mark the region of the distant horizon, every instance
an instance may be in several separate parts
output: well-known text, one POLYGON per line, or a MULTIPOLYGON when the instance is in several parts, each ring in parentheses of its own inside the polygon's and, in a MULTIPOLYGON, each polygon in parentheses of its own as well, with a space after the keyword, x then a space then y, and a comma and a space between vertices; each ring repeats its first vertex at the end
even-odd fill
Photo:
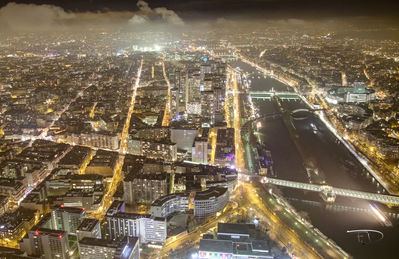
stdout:
POLYGON ((61 8, 68 13, 81 13, 136 12, 141 11, 137 3, 142 2, 147 3, 150 8, 164 8, 176 13, 179 16, 188 21, 191 21, 222 18, 235 19, 321 19, 361 17, 386 18, 394 20, 399 12, 399 1, 381 0, 377 2, 370 0, 343 0, 333 1, 329 0, 325 1, 317 0, 247 0, 243 1, 235 0, 187 0, 183 1, 175 0, 163 0, 131 1, 115 0, 111 1, 101 0, 80 1, 78 0, 60 0, 55 2, 50 0, 4 0, 0 2, 0 10, 9 4, 24 5, 47 5, 61 8))
MULTIPOLYGON (((360 10, 350 15, 351 9, 345 9, 338 13, 334 13, 332 8, 327 16, 323 14, 328 8, 319 4, 312 9, 304 10, 303 6, 296 11, 288 5, 289 0, 278 1, 274 0, 268 1, 257 1, 251 0, 240 5, 237 1, 233 1, 231 5, 226 5, 226 13, 220 9, 226 0, 221 0, 214 4, 214 9, 208 10, 210 6, 208 0, 198 1, 190 1, 180 5, 173 1, 164 1, 165 6, 160 6, 161 1, 138 1, 123 5, 118 1, 112 4, 113 8, 103 8, 108 2, 92 0, 92 5, 98 9, 91 9, 77 1, 59 1, 56 6, 45 1, 21 1, 17 3, 10 1, 3 2, 0 6, 0 31, 36 32, 45 31, 49 32, 60 31, 86 31, 91 29, 133 31, 145 31, 149 29, 168 32, 187 32, 193 29, 204 30, 258 30, 268 26, 274 26, 287 29, 309 31, 323 31, 341 32, 351 30, 378 29, 380 36, 385 33, 381 30, 399 29, 399 20, 390 14, 399 4, 388 4, 388 1, 382 1, 382 6, 388 7, 392 5, 392 9, 384 14, 377 8, 375 12, 364 12, 360 10), (279 2, 278 6, 287 6, 284 8, 267 9, 265 5, 279 2), (253 10, 255 3, 259 3, 259 10, 253 10), (203 7, 194 10, 195 5, 203 7)), ((390 38, 399 39, 399 33, 395 32, 390 38)), ((315 0, 299 0, 303 2, 320 2, 315 0)), ((353 6, 354 1, 349 1, 348 7, 353 6)), ((388 30, 388 34, 393 32, 388 30)))

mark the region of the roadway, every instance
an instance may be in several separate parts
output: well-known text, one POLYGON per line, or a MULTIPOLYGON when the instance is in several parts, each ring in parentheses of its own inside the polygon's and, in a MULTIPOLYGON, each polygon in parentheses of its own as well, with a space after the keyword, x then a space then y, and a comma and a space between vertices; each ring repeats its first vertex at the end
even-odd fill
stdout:
MULTIPOLYGON (((162 62, 162 66, 163 76, 168 88, 168 92, 167 96, 166 105, 163 118, 162 125, 162 126, 167 127, 170 125, 171 115, 171 87, 170 82, 167 76, 165 65, 165 61, 163 60, 162 62)), ((154 73, 153 71, 153 75, 154 77, 154 73)), ((154 70, 154 67, 153 68, 154 70)))
POLYGON ((265 222, 271 236, 283 246, 287 247, 290 253, 302 258, 349 258, 348 254, 343 251, 333 242, 326 237, 296 213, 293 208, 282 199, 277 196, 270 194, 268 190, 262 185, 255 182, 251 183, 241 182, 242 194, 238 198, 237 202, 240 207, 255 211, 261 222, 265 222))
POLYGON ((235 132, 235 167, 240 170, 245 170, 244 150, 242 141, 241 136, 241 111, 242 107, 240 97, 240 91, 238 79, 237 71, 228 69, 228 73, 231 74, 231 88, 233 96, 233 124, 235 132))
MULTIPOLYGON (((293 205, 298 211, 302 211, 313 224, 345 250, 355 257, 364 258, 371 255, 375 257, 382 254, 386 255, 386 248, 390 248, 397 239, 393 233, 397 228, 388 229, 380 224, 373 215, 367 213, 336 211, 331 210, 322 201, 318 194, 291 189, 281 188, 283 196, 291 200, 293 205), (379 247, 365 247, 359 244, 355 238, 348 237, 346 230, 366 227, 390 233, 390 241, 386 238, 381 242, 379 247)), ((364 165, 346 145, 337 138, 329 126, 325 124, 322 116, 310 116, 307 120, 293 121, 296 133, 307 150, 314 158, 326 177, 326 184, 341 188, 377 193, 385 190, 377 183, 364 165), (312 130, 311 123, 317 127, 316 131, 312 130)), ((285 125, 281 119, 262 121, 262 126, 259 130, 259 138, 266 143, 267 147, 272 153, 274 164, 274 169, 278 178, 307 183, 308 179, 304 166, 304 162, 299 153, 285 125)), ((264 80, 260 78, 252 81, 251 90, 256 91, 269 91, 273 88, 277 91, 286 91, 288 86, 272 80, 264 80)), ((271 102, 263 100, 253 100, 255 108, 260 116, 279 111, 271 102)), ((337 197, 336 204, 362 209, 369 209, 369 203, 363 200, 337 197)), ((304 101, 282 101, 284 107, 290 110, 307 107, 304 101)), ((259 72, 255 69, 247 66, 248 72, 255 76, 259 72)))
MULTIPOLYGON (((93 85, 90 85, 85 87, 77 93, 77 94, 71 101, 66 104, 62 110, 58 112, 56 116, 51 122, 47 128, 43 129, 43 130, 39 136, 39 138, 45 139, 49 131, 59 119, 69 108, 76 100, 82 96, 84 91, 93 85)), ((31 139, 34 140, 34 138, 31 139)))
MULTIPOLYGON (((22 231, 20 235, 19 236, 12 239, 6 238, 0 238, 0 246, 6 247, 15 248, 19 249, 19 241, 25 236, 26 232, 27 231, 22 231)), ((67 153, 71 151, 72 147, 70 145, 62 154, 55 159, 49 164, 47 169, 48 173, 47 175, 51 172, 53 168, 55 168, 58 163, 67 153)), ((29 227, 26 229, 29 229, 38 223, 41 219, 40 215, 35 215, 35 220, 33 224, 29 227)), ((22 201, 30 192, 33 189, 29 189, 24 196, 25 197, 22 197, 18 203, 22 201)), ((13 208, 9 207, 13 210, 17 208, 17 205, 13 208)))
POLYGON ((130 120, 134 111, 134 107, 137 93, 137 88, 139 87, 141 74, 144 61, 142 59, 140 64, 135 81, 131 86, 132 92, 129 108, 125 123, 123 129, 121 133, 120 142, 120 148, 118 157, 114 171, 111 183, 107 187, 107 189, 101 204, 98 210, 89 215, 101 220, 112 203, 112 197, 120 183, 123 181, 123 174, 122 169, 126 152, 127 150, 129 135, 130 120))
MULTIPOLYGON (((190 234, 181 235, 170 241, 160 250, 154 254, 154 258, 160 258, 167 257, 171 251, 180 247, 189 248, 188 242, 191 244, 198 242, 201 238, 201 234, 216 226, 217 222, 223 221, 229 217, 234 216, 247 216, 253 213, 265 224, 268 226, 270 236, 283 247, 288 247, 288 252, 292 255, 296 255, 302 258, 346 258, 349 256, 320 232, 312 227, 309 223, 303 220, 291 207, 274 196, 268 194, 266 189, 255 188, 254 185, 247 183, 241 183, 241 186, 232 195, 231 200, 239 206, 230 213, 228 209, 218 217, 206 223, 190 234)), ((241 169, 245 169, 245 156, 240 133, 241 127, 241 107, 240 92, 237 71, 229 69, 228 82, 228 92, 232 93, 233 101, 233 109, 227 109, 233 112, 233 125, 235 129, 236 155, 236 168, 241 169)), ((227 118, 232 115, 226 115, 227 118)))
MULTIPOLYGON (((255 209, 256 215, 264 221, 268 223, 273 229, 272 234, 282 246, 288 246, 292 245, 292 249, 291 253, 293 253, 304 258, 321 258, 321 255, 326 258, 333 258, 338 255, 341 259, 349 256, 337 246, 326 238, 323 234, 313 229, 311 225, 302 220, 298 216, 293 210, 285 211, 281 214, 281 208, 274 206, 265 206, 264 201, 259 198, 259 195, 255 194, 255 190, 253 186, 249 184, 243 184, 242 194, 234 195, 238 200, 232 200, 237 202, 242 209, 255 209), (256 206, 256 208, 248 208, 248 206, 256 206), (299 229, 303 232, 296 233, 299 229), (287 221, 287 218, 292 219, 287 221)), ((238 116, 242 113, 238 110, 242 108, 239 97, 239 84, 237 80, 237 70, 229 71, 232 74, 231 79, 234 98, 234 127, 236 131, 236 158, 240 162, 236 163, 236 168, 241 169, 246 169, 241 165, 245 165, 245 156, 240 133, 241 129, 241 118, 238 116)), ((259 190, 260 195, 267 195, 265 190, 259 190)), ((267 201, 273 201, 272 197, 267 201)))
POLYGON ((201 239, 202 235, 215 228, 219 222, 233 222, 240 218, 245 217, 247 221, 251 220, 250 215, 255 215, 262 223, 267 225, 268 233, 281 247, 288 247, 289 253, 294 254, 303 258, 322 258, 312 247, 303 241, 302 237, 298 237, 295 230, 294 232, 287 224, 298 226, 306 232, 306 236, 310 238, 315 238, 312 243, 320 243, 320 248, 327 253, 335 254, 333 249, 329 249, 320 237, 320 234, 311 229, 307 230, 308 226, 302 226, 304 223, 297 225, 293 219, 292 212, 288 210, 282 211, 283 206, 278 204, 271 195, 269 200, 275 205, 269 208, 257 193, 261 193, 252 184, 246 183, 241 183, 239 188, 237 188, 231 199, 232 203, 228 205, 221 215, 212 218, 204 224, 199 226, 197 229, 187 234, 184 234, 174 238, 172 237, 163 248, 152 255, 151 258, 167 258, 170 252, 183 247, 185 250, 189 249, 201 239), (287 223, 285 223, 279 219, 284 213, 287 223), (317 238, 321 240, 316 242, 317 238), (232 204, 236 204, 233 208, 232 204))
POLYGON ((231 222, 239 216, 239 213, 237 213, 237 206, 234 206, 233 203, 229 203, 220 215, 209 219, 203 224, 199 226, 193 231, 189 233, 170 238, 167 243, 163 246, 161 250, 159 250, 150 257, 153 258, 169 258, 169 254, 170 252, 180 248, 184 248, 186 250, 190 248, 195 244, 199 242, 202 237, 202 235, 207 233, 211 229, 216 228, 219 222, 231 222))
POLYGON ((233 222, 244 217, 246 221, 251 221, 256 217, 259 221, 262 228, 268 230, 268 234, 281 248, 286 247, 290 255, 294 255, 300 258, 349 258, 349 256, 320 232, 312 227, 309 223, 296 214, 293 209, 282 200, 271 194, 260 185, 255 188, 255 184, 240 182, 240 184, 231 198, 231 202, 221 214, 211 219, 192 232, 169 239, 167 243, 162 248, 151 255, 151 258, 168 258, 170 253, 175 250, 183 248, 185 250, 192 248, 194 244, 198 243, 204 233, 216 227, 218 222, 233 222))
POLYGON ((217 143, 217 128, 211 128, 209 133, 208 142, 210 142, 211 148, 211 152, 210 159, 209 163, 213 165, 215 164, 215 158, 217 143))

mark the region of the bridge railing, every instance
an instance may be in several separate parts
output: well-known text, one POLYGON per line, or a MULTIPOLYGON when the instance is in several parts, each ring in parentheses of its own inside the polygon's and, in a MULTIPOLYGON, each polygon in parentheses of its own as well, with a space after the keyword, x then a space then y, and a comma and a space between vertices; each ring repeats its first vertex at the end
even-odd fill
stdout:
POLYGON ((255 98, 253 99, 260 98, 270 98, 274 96, 277 96, 284 99, 286 98, 291 99, 301 99, 301 98, 297 93, 291 92, 275 92, 257 91, 251 91, 250 94, 251 98, 255 98))
POLYGON ((333 188, 333 192, 337 194, 338 195, 364 199, 376 201, 386 203, 392 204, 399 205, 399 197, 395 196, 380 194, 358 191, 351 190, 338 188, 333 188))
POLYGON ((349 197, 368 200, 373 201, 395 205, 399 205, 399 197, 395 196, 373 193, 346 189, 323 185, 319 185, 306 183, 297 182, 293 181, 270 178, 262 176, 266 183, 281 186, 287 187, 318 192, 322 192, 326 187, 330 188, 331 192, 336 195, 349 197))

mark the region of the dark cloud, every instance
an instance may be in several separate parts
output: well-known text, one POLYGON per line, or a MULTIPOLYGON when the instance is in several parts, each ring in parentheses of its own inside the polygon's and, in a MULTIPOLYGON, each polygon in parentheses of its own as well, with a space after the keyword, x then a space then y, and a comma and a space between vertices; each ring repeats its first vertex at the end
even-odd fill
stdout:
POLYGON ((131 30, 145 30, 149 28, 176 30, 190 30, 195 24, 197 29, 221 29, 226 28, 231 29, 264 27, 269 21, 279 26, 310 27, 314 21, 318 24, 327 21, 344 21, 348 23, 371 26, 383 24, 388 20, 396 26, 399 22, 396 18, 399 8, 399 0, 392 3, 386 0, 379 0, 378 5, 371 6, 371 0, 311 0, 178 0, 149 0, 145 1, 97 0, 86 1, 78 0, 57 0, 57 6, 46 4, 54 1, 46 0, 38 0, 26 1, 14 0, 19 3, 7 3, 0 7, 0 30, 28 31, 65 30, 85 30, 93 28, 131 30), (357 17, 364 18, 356 20, 357 17))
POLYGON ((19 4, 14 3, 10 3, 0 9, 0 24, 9 29, 14 30, 23 30, 27 28, 35 29, 40 30, 45 30, 61 26, 67 21, 76 18, 75 14, 71 13, 65 12, 62 8, 50 5, 19 4))
MULTIPOLYGON (((240 17, 244 16, 292 18, 311 17, 321 18, 326 16, 330 17, 353 16, 396 16, 399 11, 399 1, 395 0, 293 0, 147 0, 151 10, 158 8, 163 8, 172 10, 185 19, 197 18, 196 19, 225 16, 240 17)), ((112 11, 126 11, 135 12, 139 8, 135 5, 135 1, 123 0, 92 0, 88 1, 82 0, 13 0, 18 3, 55 4, 61 7, 65 10, 75 12, 94 12, 107 10, 112 11)), ((0 2, 5 4, 11 1, 5 0, 0 0, 0 2)))
POLYGON ((143 1, 144 0, 140 0, 136 3, 139 9, 129 21, 129 23, 134 24, 145 24, 147 23, 155 20, 159 20, 173 25, 184 25, 184 23, 182 19, 172 10, 170 10, 164 7, 159 7, 152 9, 147 2, 143 1))
POLYGON ((130 29, 147 28, 153 26, 184 26, 183 20, 173 11, 164 7, 151 8, 147 2, 140 0, 137 2, 138 10, 132 11, 113 11, 110 9, 100 12, 76 12, 68 11, 58 6, 43 4, 23 4, 11 2, 0 8, 0 22, 1 26, 0 30, 23 31, 71 30, 82 30, 95 27, 99 28, 116 27, 122 29, 130 29))

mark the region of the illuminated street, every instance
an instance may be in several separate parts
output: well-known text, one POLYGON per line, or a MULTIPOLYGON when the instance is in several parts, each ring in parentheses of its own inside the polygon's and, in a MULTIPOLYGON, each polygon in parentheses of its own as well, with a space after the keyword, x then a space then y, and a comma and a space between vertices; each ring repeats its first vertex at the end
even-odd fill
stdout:
POLYGON ((91 87, 91 85, 85 87, 80 91, 79 91, 75 98, 73 98, 70 102, 66 104, 62 110, 58 112, 55 119, 53 120, 52 121, 48 127, 44 129, 40 135, 39 134, 38 138, 46 138, 49 130, 52 128, 62 115, 63 114, 68 110, 71 105, 72 104, 79 98, 83 95, 83 92, 87 89, 91 87))
POLYGON ((207 233, 211 229, 215 229, 218 222, 234 222, 239 214, 233 211, 237 208, 231 208, 231 204, 229 209, 228 207, 222 212, 222 214, 211 219, 197 227, 195 230, 187 234, 184 234, 175 238, 173 236, 170 241, 166 243, 161 250, 154 252, 157 253, 150 258, 168 258, 170 252, 174 250, 179 249, 187 250, 191 248, 201 239, 203 235, 207 233))
POLYGON ((214 164, 215 162, 216 143, 217 141, 217 129, 215 128, 213 129, 211 129, 211 131, 209 135, 211 148, 212 148, 210 158, 210 164, 214 164))
POLYGON ((4 0, 0 5, 0 258, 81 259, 361 259, 397 259, 396 248, 399 241, 399 21, 399 2, 387 0, 378 1, 260 0, 110 1, 80 1, 4 0))
MULTIPOLYGON (((281 246, 294 247, 290 253, 305 258, 336 257, 348 256, 345 252, 341 251, 339 247, 325 240, 325 236, 318 233, 313 230, 311 225, 302 221, 297 219, 298 216, 289 210, 282 210, 273 196, 269 195, 266 199, 269 206, 265 206, 264 200, 262 200, 256 192, 258 191, 261 195, 267 195, 265 189, 256 189, 250 184, 241 182, 241 184, 234 196, 234 201, 238 202, 238 206, 244 210, 244 214, 252 212, 268 225, 272 232, 272 235, 281 246), (301 229, 302 233, 298 231, 298 228, 301 229)), ((233 88, 234 98, 235 102, 234 117, 234 126, 239 137, 241 128, 239 116, 240 112, 239 110, 239 106, 237 74, 233 72, 232 80, 233 88)), ((241 138, 236 136, 236 151, 236 157, 240 165, 245 165, 243 156, 244 152, 242 146, 241 138)))
POLYGON ((127 150, 127 142, 129 135, 129 130, 131 117, 133 113, 137 92, 137 88, 139 87, 142 68, 145 61, 141 60, 140 65, 138 69, 137 76, 134 83, 132 85, 132 94, 129 108, 125 123, 121 134, 120 143, 120 151, 118 157, 117 163, 114 170, 113 175, 111 182, 108 186, 107 190, 105 194, 100 207, 97 211, 92 214, 92 216, 99 219, 103 218, 107 210, 112 203, 112 197, 121 181, 123 180, 123 176, 122 167, 124 162, 125 154, 127 150))
POLYGON ((230 70, 232 87, 231 88, 234 102, 233 107, 234 126, 235 134, 235 157, 236 155, 235 162, 235 166, 236 168, 241 170, 245 170, 244 152, 245 152, 243 148, 241 136, 241 109, 240 90, 238 81, 237 76, 237 72, 233 70, 230 70))
MULTIPOLYGON (((171 86, 168 78, 167 75, 165 66, 165 62, 163 60, 162 65, 162 72, 163 76, 168 88, 168 92, 166 100, 166 105, 162 123, 162 126, 166 126, 165 127, 169 126, 171 118, 171 113, 170 108, 171 104, 171 86)), ((154 70, 154 67, 153 68, 154 70)))
MULTIPOLYGON (((305 120, 293 121, 295 133, 301 140, 301 148, 306 149, 306 153, 316 161, 325 178, 327 183, 335 187, 347 188, 378 193, 383 192, 383 188, 373 179, 345 146, 339 142, 322 121, 315 116, 310 116, 305 120), (310 126, 312 122, 318 130, 315 134, 310 126)), ((368 209, 369 205, 366 201, 353 200, 345 198, 338 198, 336 202, 351 207, 365 209, 368 213, 345 212, 323 209, 320 196, 291 189, 282 188, 283 196, 288 197, 295 209, 301 211, 307 211, 312 223, 326 235, 331 238, 347 252, 363 254, 372 253, 369 249, 365 249, 354 240, 348 241, 348 235, 344 234, 347 229, 365 226, 382 230, 386 227, 381 227, 368 209), (307 205, 309 201, 316 201, 316 207, 307 205), (326 224, 326 216, 332 225, 326 224), (320 208, 323 212, 324 217, 320 217, 320 208), (335 220, 338 216, 342 220, 335 220)), ((304 166, 304 160, 308 157, 303 157, 295 146, 296 139, 292 137, 282 119, 263 120, 259 136, 269 147, 273 155, 274 167, 278 178, 308 183, 309 179, 304 166), (290 163, 286 163, 288 156, 290 163)), ((251 72, 252 86, 254 90, 273 88, 278 91, 288 91, 287 86, 269 78, 256 78, 259 72, 255 72, 247 65, 242 65, 251 72)), ((278 107, 269 100, 255 100, 254 104, 264 115, 278 111, 278 107)), ((291 110, 307 107, 303 102, 283 100, 282 103, 286 109, 291 110)))
POLYGON ((274 237, 285 246, 292 247, 291 253, 293 253, 301 258, 342 258, 349 257, 346 253, 342 251, 334 244, 326 239, 326 237, 319 232, 315 231, 310 224, 300 219, 297 214, 284 204, 277 198, 267 193, 267 189, 261 188, 256 188, 251 184, 241 182, 242 186, 243 192, 238 201, 239 205, 247 209, 247 212, 255 211, 255 215, 259 216, 260 222, 264 221, 274 237))

